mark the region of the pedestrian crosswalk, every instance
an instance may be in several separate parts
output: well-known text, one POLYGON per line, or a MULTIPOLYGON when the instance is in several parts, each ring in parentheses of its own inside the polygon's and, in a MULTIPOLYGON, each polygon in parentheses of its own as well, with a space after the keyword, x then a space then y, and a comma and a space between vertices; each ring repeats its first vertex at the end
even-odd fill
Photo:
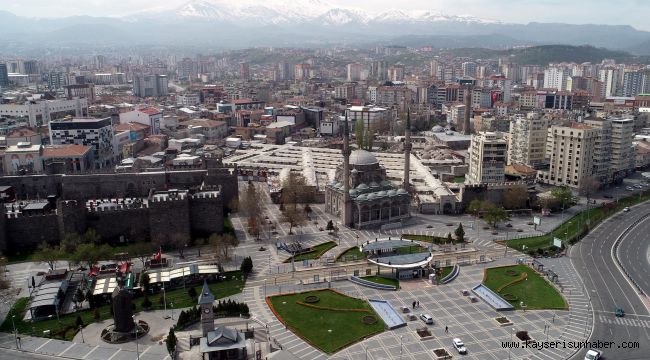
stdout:
POLYGON ((598 318, 600 322, 608 324, 639 327, 650 328, 650 320, 645 320, 637 319, 629 317, 616 317, 613 315, 608 315, 610 316, 600 314, 598 318))

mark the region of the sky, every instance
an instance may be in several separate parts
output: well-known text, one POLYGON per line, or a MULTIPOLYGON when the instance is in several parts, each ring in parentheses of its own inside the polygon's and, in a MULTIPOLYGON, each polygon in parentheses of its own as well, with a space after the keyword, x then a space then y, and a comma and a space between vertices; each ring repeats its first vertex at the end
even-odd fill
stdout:
MULTIPOLYGON (((592 23, 599 24, 630 25, 638 29, 650 31, 650 23, 646 20, 650 12, 650 0, 479 0, 357 0, 353 1, 337 0, 320 0, 344 7, 353 7, 373 11, 399 7, 406 10, 432 10, 447 15, 471 15, 476 17, 515 23, 542 22, 558 22, 578 24, 592 23)), ((178 7, 190 0, 0 0, 0 10, 5 10, 18 15, 37 17, 62 17, 70 15, 112 16, 121 16, 149 9, 178 7)), ((266 0, 270 5, 274 0, 266 0)), ((225 1, 242 1, 240 0, 221 0, 225 1)))

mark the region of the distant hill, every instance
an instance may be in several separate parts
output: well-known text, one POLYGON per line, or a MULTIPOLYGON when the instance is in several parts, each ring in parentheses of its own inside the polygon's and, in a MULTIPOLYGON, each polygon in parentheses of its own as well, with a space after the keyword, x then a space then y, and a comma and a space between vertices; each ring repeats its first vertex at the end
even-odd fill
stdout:
POLYGON ((592 46, 550 45, 542 45, 529 47, 504 50, 496 50, 481 48, 462 48, 450 50, 455 56, 465 56, 477 58, 498 57, 508 57, 514 62, 519 64, 536 65, 546 65, 550 63, 569 62, 583 63, 584 62, 599 63, 604 59, 613 59, 620 63, 650 63, 650 57, 633 55, 627 52, 611 50, 592 46))

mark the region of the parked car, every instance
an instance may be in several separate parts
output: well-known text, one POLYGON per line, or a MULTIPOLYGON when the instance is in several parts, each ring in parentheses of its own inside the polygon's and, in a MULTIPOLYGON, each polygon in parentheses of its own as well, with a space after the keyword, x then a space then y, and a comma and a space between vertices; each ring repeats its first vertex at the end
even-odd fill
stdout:
POLYGON ((586 354, 584 360, 596 360, 601 359, 603 353, 597 350, 590 349, 586 354))
POLYGON ((638 184, 634 186, 634 187, 638 189, 642 189, 644 187, 642 185, 638 184))
POLYGON ((617 306, 615 309, 615 316, 618 317, 624 317, 625 315, 625 313, 623 309, 617 306))
POLYGON ((607 194, 606 193, 603 197, 607 199, 611 199, 614 197, 611 195, 607 194))
POLYGON ((628 212, 630 210, 629 207, 625 207, 623 210, 624 212, 628 212))
POLYGON ((632 191, 635 189, 630 186, 629 186, 625 188, 627 189, 625 190, 632 191))
POLYGON ((464 344, 460 338, 455 338, 451 341, 453 342, 453 347, 457 350, 459 354, 466 354, 467 352, 467 350, 464 344))
POLYGON ((422 314, 421 313, 420 318, 425 324, 432 325, 434 324, 434 320, 433 319, 430 315, 426 314, 422 314))

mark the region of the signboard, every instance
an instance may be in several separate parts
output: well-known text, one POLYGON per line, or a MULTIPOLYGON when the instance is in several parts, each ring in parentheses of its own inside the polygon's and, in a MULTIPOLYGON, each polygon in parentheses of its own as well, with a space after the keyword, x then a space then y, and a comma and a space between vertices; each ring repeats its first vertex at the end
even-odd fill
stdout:
POLYGON ((553 240, 553 244, 552 245, 556 247, 561 248, 562 246, 562 240, 558 238, 554 238, 553 240))
POLYGON ((535 225, 541 225, 541 218, 536 216, 533 219, 534 226, 535 225))

